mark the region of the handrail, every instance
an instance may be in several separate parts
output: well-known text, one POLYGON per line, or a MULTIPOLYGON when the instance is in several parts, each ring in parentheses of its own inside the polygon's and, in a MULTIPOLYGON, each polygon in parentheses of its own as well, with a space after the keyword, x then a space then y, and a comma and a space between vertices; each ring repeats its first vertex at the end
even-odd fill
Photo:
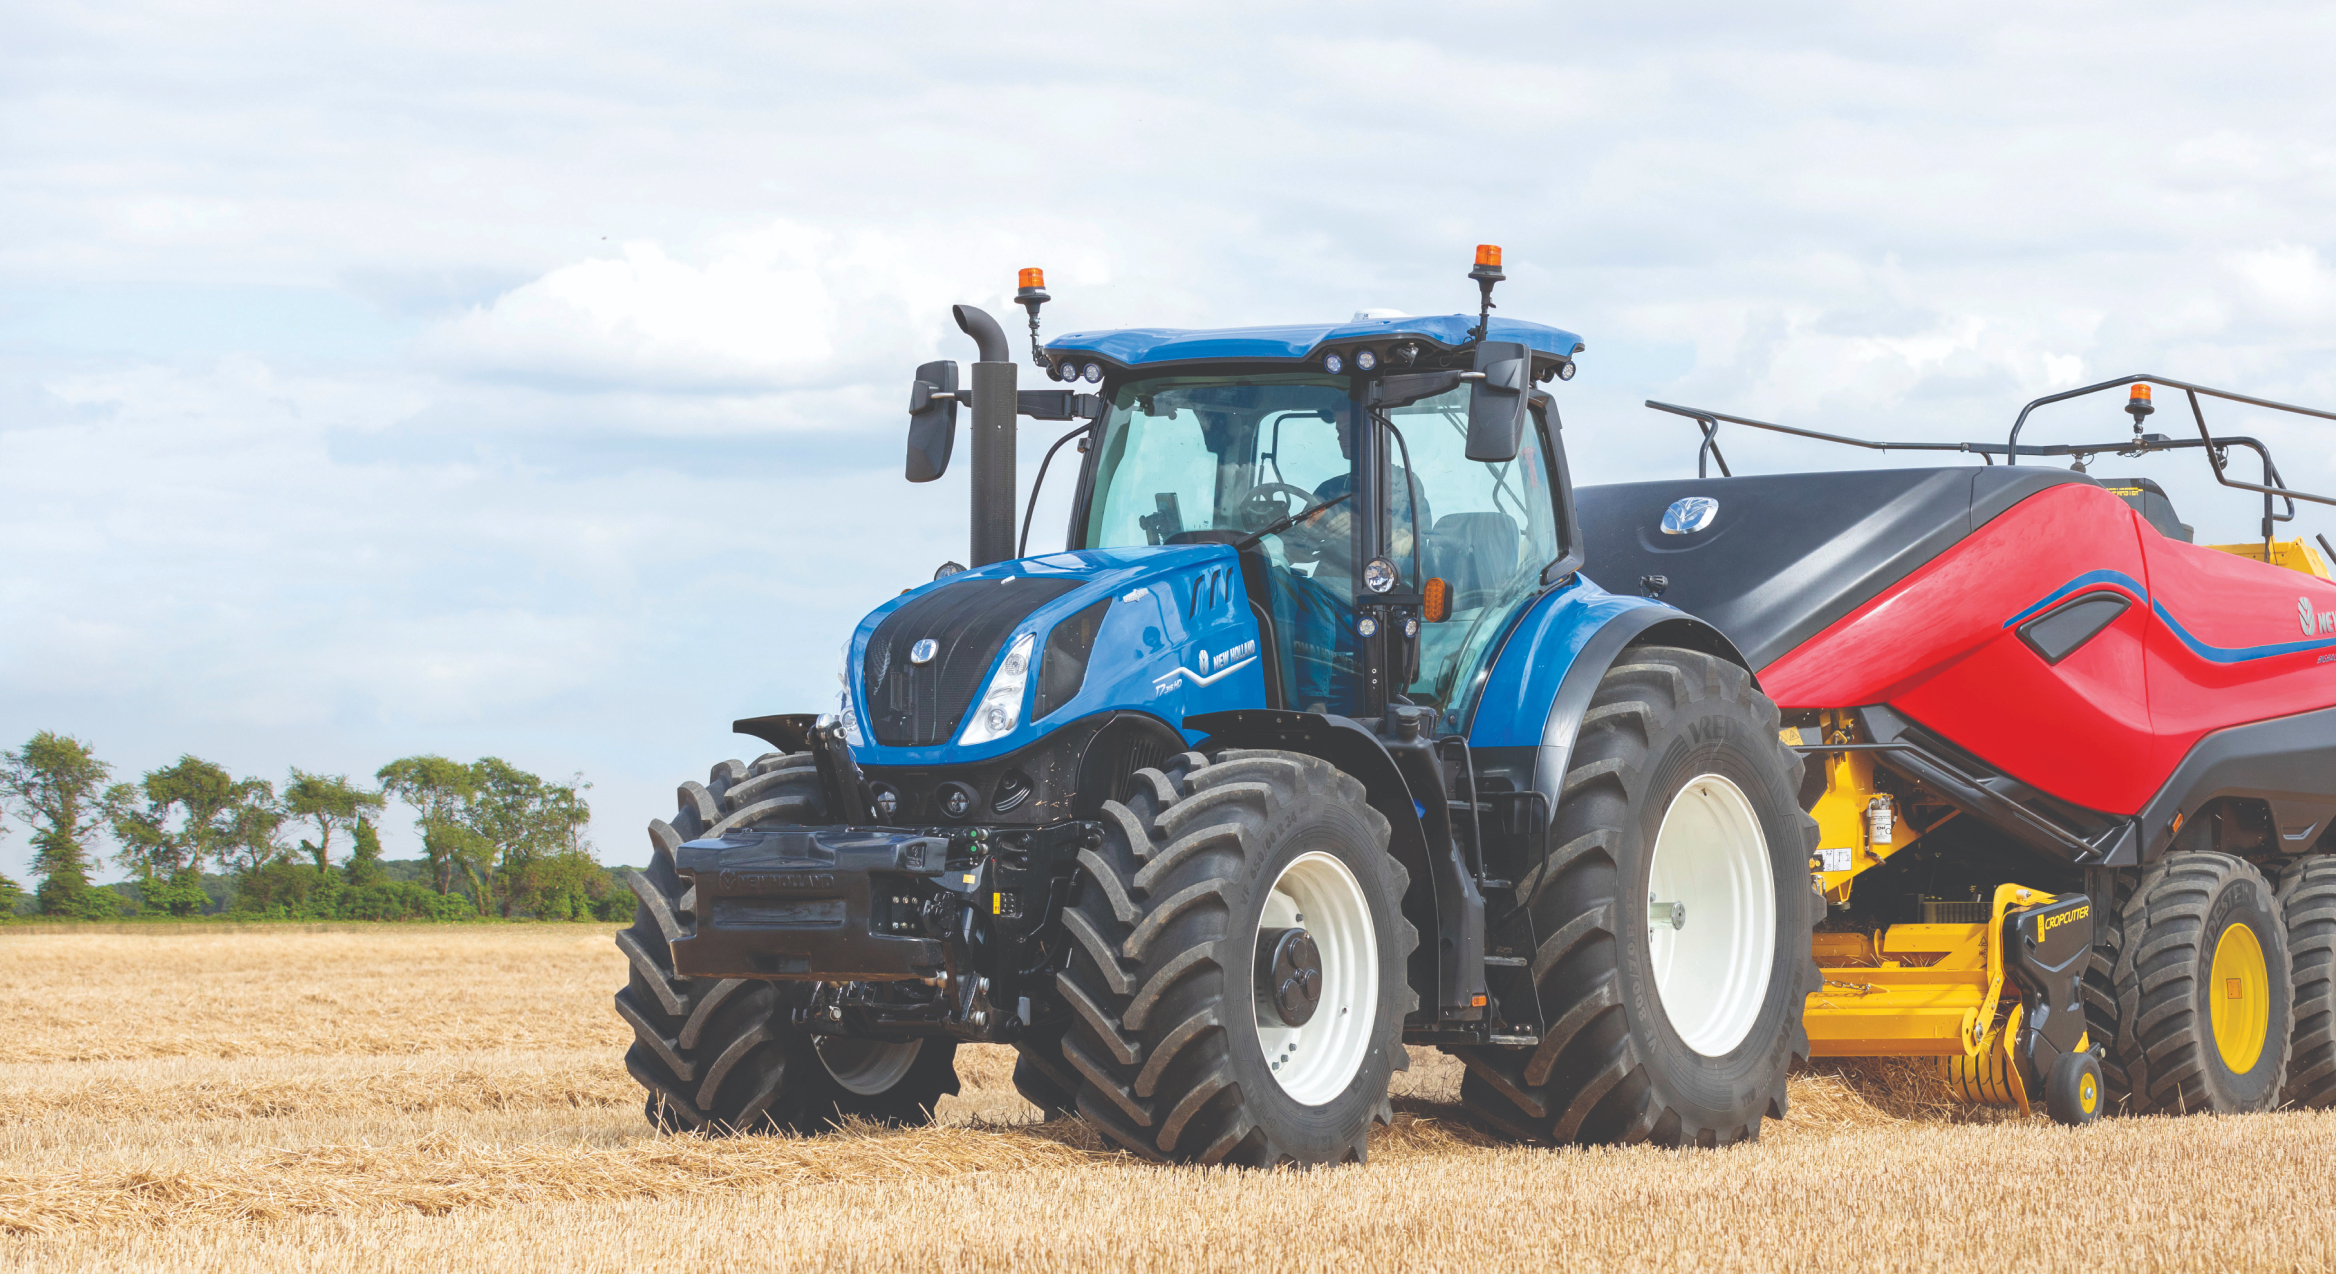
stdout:
POLYGON ((2203 449, 2218 484, 2263 495, 2262 533, 2268 562, 2275 523, 2294 520, 2296 499, 2336 507, 2336 497, 2288 488, 2265 444, 2250 436, 2213 436, 2204 419, 2199 395, 2336 422, 2336 412, 2304 407, 2146 374, 2137 374, 2037 398, 2021 408, 2006 443, 1885 441, 1852 437, 1649 400, 1644 406, 1696 421, 1702 433, 1697 452, 1698 478, 1707 477, 1706 457, 1717 463, 1723 477, 1733 476, 1718 447, 1718 425, 1723 422, 1872 450, 1945 451, 1977 455, 1990 466, 1997 455, 2014 465, 2021 456, 2071 456, 2081 473, 2094 455, 2108 453, 2135 458, 2156 451, 2203 449), (2039 407, 2141 382, 2183 391, 2199 434, 2195 440, 2140 433, 2138 417, 2134 438, 2110 442, 2075 444, 2021 444, 2018 439, 2030 414, 2039 407), (2227 451, 2235 446, 2256 452, 2262 467, 2262 482, 2247 482, 2227 472, 2227 451))

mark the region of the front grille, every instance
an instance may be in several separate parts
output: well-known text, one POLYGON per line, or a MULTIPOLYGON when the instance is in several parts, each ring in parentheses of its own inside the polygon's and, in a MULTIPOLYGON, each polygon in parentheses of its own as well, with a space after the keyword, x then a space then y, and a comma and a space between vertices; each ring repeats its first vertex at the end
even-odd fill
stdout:
POLYGON ((1012 629, 1035 610, 1086 582, 1078 579, 1018 576, 947 583, 908 602, 881 621, 866 650, 863 687, 875 741, 886 746, 927 746, 952 739, 1012 629), (921 665, 910 662, 911 648, 927 637, 939 646, 934 659, 921 665))

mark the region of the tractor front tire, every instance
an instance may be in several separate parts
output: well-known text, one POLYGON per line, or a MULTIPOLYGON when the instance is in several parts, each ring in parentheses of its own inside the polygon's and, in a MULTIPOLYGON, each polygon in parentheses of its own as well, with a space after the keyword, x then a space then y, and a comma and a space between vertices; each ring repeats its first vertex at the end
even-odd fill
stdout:
POLYGON ((1415 1002, 1405 972, 1417 935, 1400 910, 1409 875, 1388 850, 1390 828, 1357 780, 1316 757, 1280 751, 1228 750, 1210 757, 1189 752, 1133 775, 1133 793, 1103 806, 1104 844, 1082 852, 1080 897, 1064 917, 1074 956, 1057 984, 1074 1011, 1061 1056, 1080 1075, 1076 1108, 1115 1144, 1151 1160, 1264 1167, 1364 1161, 1371 1124, 1392 1119, 1387 1094, 1391 1070, 1403 1064, 1401 1024, 1415 1002))
POLYGON ((1762 1119, 1785 1114, 1787 1071, 1807 1050, 1802 1005, 1819 985, 1810 936, 1818 905, 1809 880, 1818 829, 1797 802, 1803 763, 1779 741, 1779 713, 1739 666, 1697 651, 1643 646, 1606 671, 1579 728, 1542 860, 1515 883, 1516 905, 1489 925, 1489 948, 1527 958, 1531 989, 1541 1003, 1502 1003, 1507 1021, 1546 1023, 1538 1045, 1454 1047, 1466 1066, 1461 1099, 1480 1120, 1524 1142, 1712 1146, 1757 1139, 1762 1119))
POLYGON ((2280 902, 2259 870, 2242 859, 2212 851, 2172 852, 2147 868, 2117 916, 2113 985, 2115 1009, 2110 1094, 2129 1114, 2241 1113, 2271 1109, 2281 1099, 2293 1038, 2294 1001, 2287 926, 2282 922, 2280 902))
POLYGON ((793 1026, 793 1014, 808 998, 810 983, 681 977, 672 971, 671 944, 694 926, 695 893, 676 872, 674 853, 684 841, 763 824, 817 822, 822 815, 815 769, 808 754, 773 754, 748 765, 734 759, 713 767, 707 782, 681 784, 675 819, 651 822, 652 859, 646 870, 626 873, 638 900, 635 922, 615 939, 630 964, 629 984, 616 994, 616 1010, 636 1034, 625 1058, 627 1069, 647 1090, 646 1115, 659 1130, 722 1134, 782 1131, 812 1134, 853 1116, 891 1124, 927 1123, 940 1096, 960 1090, 954 1071, 955 1041, 932 1038, 884 1041, 815 1037, 793 1026))

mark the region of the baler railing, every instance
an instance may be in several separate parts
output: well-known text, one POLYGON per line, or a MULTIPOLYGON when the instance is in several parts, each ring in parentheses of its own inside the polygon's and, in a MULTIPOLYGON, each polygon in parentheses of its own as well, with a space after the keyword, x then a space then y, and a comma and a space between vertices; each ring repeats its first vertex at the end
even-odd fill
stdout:
POLYGON ((1734 476, 1718 447, 1718 428, 1725 423, 1877 451, 1944 451, 1978 455, 1986 465, 2001 455, 2009 466, 2022 457, 2073 457, 2080 473, 2095 455, 2110 454, 2133 458, 2159 451, 2202 450, 2219 485, 2263 495, 2262 533, 2268 562, 2274 525, 2295 519, 2297 500, 2336 507, 2336 497, 2289 488, 2262 440, 2245 435, 2213 435, 2204 419, 2199 395, 2335 422, 2335 413, 2144 374, 2138 374, 2041 397, 2023 406, 2005 443, 1892 441, 1860 438, 1774 423, 1703 409, 1647 400, 1646 407, 1695 420, 1702 434, 1697 453, 1698 478, 1708 477, 1708 462, 1716 463, 1723 477, 1734 476), (2137 383, 2183 391, 2199 436, 2195 439, 2137 432, 2132 438, 2097 443, 2024 445, 2017 439, 2035 408, 2137 383), (2253 451, 2260 461, 2262 481, 2249 483, 2228 472, 2228 451, 2235 446, 2253 451))

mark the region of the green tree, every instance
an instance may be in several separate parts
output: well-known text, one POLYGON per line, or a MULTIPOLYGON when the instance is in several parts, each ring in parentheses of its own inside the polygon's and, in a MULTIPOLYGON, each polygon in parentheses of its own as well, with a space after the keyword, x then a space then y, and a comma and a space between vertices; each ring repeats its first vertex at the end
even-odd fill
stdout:
POLYGON ((121 850, 116 860, 135 874, 146 903, 180 916, 198 913, 208 900, 200 885, 203 862, 215 862, 225 874, 239 877, 285 856, 279 830, 288 816, 276 802, 272 783, 256 778, 237 779, 221 766, 189 755, 170 766, 146 773, 139 784, 117 784, 106 793, 107 812, 121 850))
POLYGON ((591 819, 581 776, 568 784, 549 783, 498 758, 487 757, 472 766, 477 795, 471 806, 471 826, 493 858, 475 877, 493 888, 495 909, 507 919, 515 910, 539 914, 556 898, 566 919, 572 890, 594 864, 583 834, 591 819))
POLYGON ((24 895, 24 891, 15 881, 4 874, 0 874, 0 920, 14 915, 24 895))
POLYGON ((478 791, 471 767, 434 754, 398 759, 381 768, 375 776, 387 790, 414 810, 425 853, 432 867, 434 888, 442 895, 452 891, 454 871, 477 855, 477 835, 468 824, 469 808, 478 791))
POLYGON ((358 823, 366 813, 380 810, 386 802, 386 794, 363 791, 341 775, 326 776, 307 773, 295 767, 284 792, 283 807, 290 819, 315 823, 319 833, 317 842, 301 841, 301 848, 313 858, 319 876, 329 871, 331 840, 336 829, 358 823))
POLYGON ((344 867, 345 877, 352 888, 367 888, 387 883, 387 871, 382 865, 382 852, 378 833, 371 821, 359 815, 353 827, 354 850, 344 867))
POLYGON ((32 737, 21 750, 0 751, 0 795, 33 834, 36 849, 32 870, 42 880, 35 893, 42 913, 84 919, 103 918, 119 913, 119 895, 90 885, 90 839, 105 819, 99 791, 111 768, 97 759, 88 744, 71 737, 43 730, 32 737))

